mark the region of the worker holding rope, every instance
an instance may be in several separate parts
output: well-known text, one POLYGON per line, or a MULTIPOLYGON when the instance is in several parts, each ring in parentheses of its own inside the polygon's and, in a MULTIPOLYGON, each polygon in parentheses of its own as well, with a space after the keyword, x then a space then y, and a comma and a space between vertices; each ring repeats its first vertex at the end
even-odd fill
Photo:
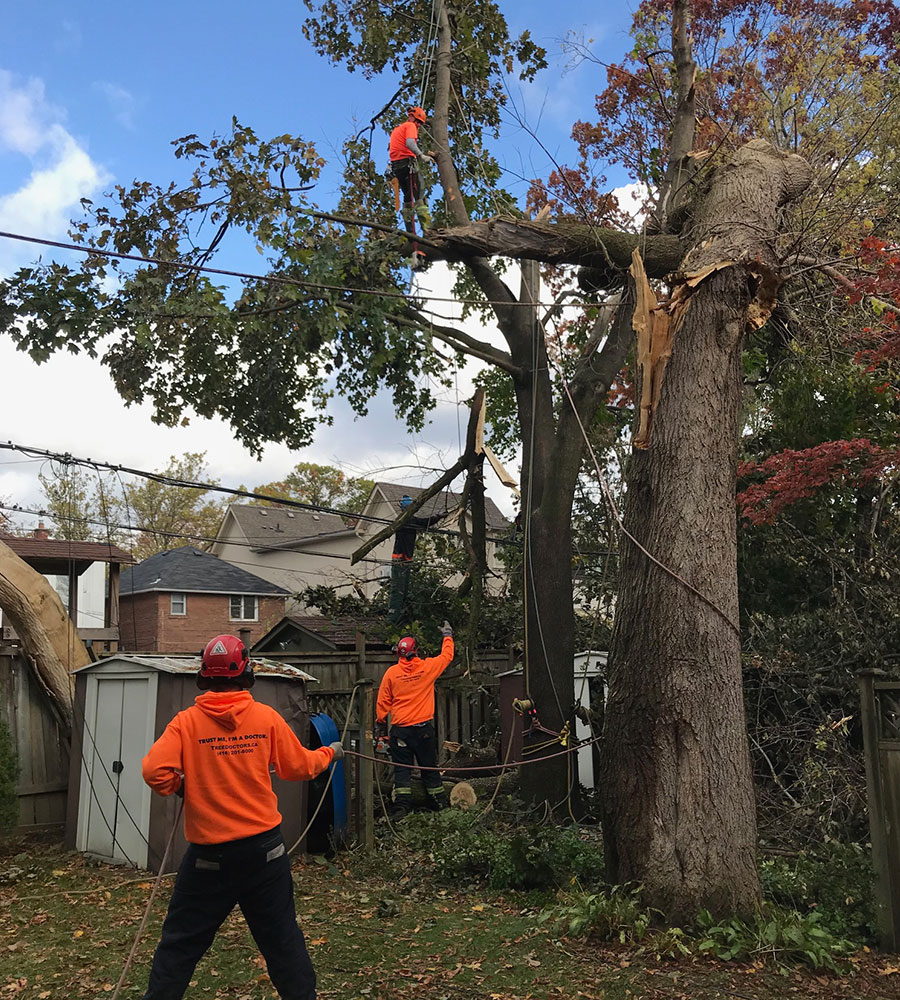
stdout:
POLYGON ((270 768, 284 780, 310 780, 344 755, 341 742, 312 751, 305 748, 276 710, 255 701, 250 693, 255 678, 246 648, 238 637, 222 634, 208 642, 196 682, 202 692, 191 707, 177 714, 143 760, 143 778, 157 793, 183 795, 187 849, 179 869, 159 943, 155 953, 144 1000, 181 1000, 197 964, 211 944, 217 931, 235 905, 239 905, 267 967, 268 975, 282 1000, 315 1000, 316 976, 296 917, 290 863, 279 825, 281 819, 271 782, 270 768))
POLYGON ((394 818, 403 818, 411 809, 411 768, 415 762, 423 768, 422 775, 430 807, 439 810, 449 804, 437 766, 437 745, 434 721, 435 707, 434 684, 454 658, 454 645, 451 625, 445 620, 442 629, 442 648, 439 656, 421 659, 416 641, 412 636, 402 637, 397 646, 398 662, 386 670, 380 686, 376 706, 375 740, 383 743, 387 733, 387 721, 390 714, 390 753, 394 766, 394 818))

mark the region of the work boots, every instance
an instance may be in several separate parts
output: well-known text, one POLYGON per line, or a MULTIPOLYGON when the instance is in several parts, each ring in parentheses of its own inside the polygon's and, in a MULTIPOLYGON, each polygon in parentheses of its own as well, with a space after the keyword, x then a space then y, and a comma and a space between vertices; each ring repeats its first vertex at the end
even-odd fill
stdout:
POLYGON ((432 219, 427 205, 423 203, 417 203, 416 206, 415 211, 423 230, 431 228, 432 224, 432 219))

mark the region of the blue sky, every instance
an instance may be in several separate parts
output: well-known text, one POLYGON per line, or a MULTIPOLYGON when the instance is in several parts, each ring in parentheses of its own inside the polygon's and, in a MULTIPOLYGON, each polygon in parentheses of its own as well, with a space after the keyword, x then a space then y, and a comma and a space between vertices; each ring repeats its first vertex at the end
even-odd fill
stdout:
MULTIPOLYGON (((97 197, 112 185, 139 178, 165 182, 175 170, 170 141, 189 132, 205 137, 229 129, 232 114, 264 136, 293 132, 315 142, 321 154, 329 158, 349 132, 363 125, 396 89, 392 78, 368 80, 320 60, 300 33, 305 6, 297 0, 204 3, 164 0, 141 5, 103 0, 77 3, 52 0, 22 4, 3 0, 4 47, 0 59, 0 229, 61 239, 81 197, 97 197)), ((338 428, 302 456, 273 449, 260 468, 216 427, 168 432, 149 423, 149 411, 123 413, 96 362, 61 357, 39 370, 0 339, 0 370, 16 379, 18 396, 0 401, 0 438, 23 437, 33 444, 138 464, 159 465, 174 451, 209 450, 212 470, 227 480, 262 481, 298 460, 342 462, 361 469, 375 462, 386 466, 414 453, 420 465, 422 448, 436 455, 455 451, 457 418, 453 399, 424 435, 412 439, 380 403, 365 427, 354 427, 352 449, 338 428), (52 391, 56 406, 28 415, 27 401, 52 391), (90 401, 68 387, 73 378, 94 382, 90 401), (52 411, 64 407, 75 416, 61 424, 52 411), (110 439, 110 421, 129 429, 110 439)), ((574 119, 591 116, 594 93, 604 85, 604 71, 591 63, 567 72, 559 44, 569 30, 584 33, 602 59, 617 59, 627 48, 632 4, 606 5, 602 13, 572 0, 503 2, 513 31, 527 29, 548 49, 550 66, 530 87, 510 82, 516 100, 554 158, 574 160, 569 130, 574 119)), ((511 125, 502 140, 498 157, 519 173, 545 176, 552 164, 530 136, 511 125)), ((0 467, 0 496, 33 501, 35 489, 19 467, 0 467)), ((0 275, 35 258, 30 249, 0 240, 0 275)), ((260 258, 235 248, 235 259, 218 259, 221 266, 259 266, 260 258)), ((312 197, 326 205, 337 177, 331 173, 312 197)), ((385 142, 376 133, 375 154, 385 142)))

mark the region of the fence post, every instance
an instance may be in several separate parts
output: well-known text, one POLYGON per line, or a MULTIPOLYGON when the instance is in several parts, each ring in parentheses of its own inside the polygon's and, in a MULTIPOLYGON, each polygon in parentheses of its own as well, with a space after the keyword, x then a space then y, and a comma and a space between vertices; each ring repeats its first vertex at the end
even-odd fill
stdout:
MULTIPOLYGON (((375 765, 372 760, 360 760, 361 821, 364 847, 369 852, 374 851, 374 786, 375 780, 374 769, 375 765)), ((373 680, 366 678, 358 681, 363 694, 360 731, 361 741, 361 753, 369 757, 374 757, 374 744, 373 733, 375 702, 375 694, 373 680)))
POLYGON ((900 943, 894 917, 895 905, 893 898, 891 851, 886 825, 886 813, 879 743, 880 731, 875 681, 886 676, 882 670, 871 669, 858 672, 867 787, 867 802, 875 883, 876 918, 882 948, 896 952, 900 943))

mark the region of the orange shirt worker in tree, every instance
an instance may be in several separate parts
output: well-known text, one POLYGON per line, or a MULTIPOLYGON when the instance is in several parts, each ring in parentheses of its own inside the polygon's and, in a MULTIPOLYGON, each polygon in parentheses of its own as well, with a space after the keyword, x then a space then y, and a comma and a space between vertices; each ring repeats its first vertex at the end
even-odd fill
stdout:
POLYGON ((397 179, 404 201, 402 212, 408 230, 412 233, 413 207, 424 230, 432 225, 430 214, 422 196, 420 178, 418 172, 418 159, 432 163, 433 158, 432 154, 423 152, 418 145, 418 127, 427 121, 426 112, 420 107, 411 107, 408 113, 407 121, 393 129, 390 134, 389 155, 393 174, 397 179))
POLYGON ((159 794, 184 796, 184 825, 188 848, 181 863, 143 1000, 181 1000, 196 966, 234 905, 239 905, 267 967, 269 977, 282 1000, 316 1000, 316 978, 302 932, 297 925, 289 859, 279 826, 281 819, 270 777, 270 767, 284 780, 309 780, 344 755, 340 742, 312 751, 305 748, 275 709, 256 702, 248 690, 255 681, 247 650, 237 636, 220 635, 208 642, 196 680, 202 692, 191 707, 177 714, 143 760, 143 779, 159 794))
MULTIPOLYGON (((401 639, 397 646, 399 661, 386 671, 380 686, 376 706, 376 737, 382 741, 386 734, 388 714, 391 718, 390 752, 394 767, 394 813, 400 819, 409 812, 411 803, 411 769, 415 761, 422 768, 436 768, 437 760, 434 684, 454 658, 454 645, 451 625, 445 620, 442 630, 442 650, 438 656, 425 659, 420 658, 415 638, 408 636, 401 639)), ((422 770, 423 780, 431 807, 437 810, 447 805, 446 794, 438 770, 422 770)))

